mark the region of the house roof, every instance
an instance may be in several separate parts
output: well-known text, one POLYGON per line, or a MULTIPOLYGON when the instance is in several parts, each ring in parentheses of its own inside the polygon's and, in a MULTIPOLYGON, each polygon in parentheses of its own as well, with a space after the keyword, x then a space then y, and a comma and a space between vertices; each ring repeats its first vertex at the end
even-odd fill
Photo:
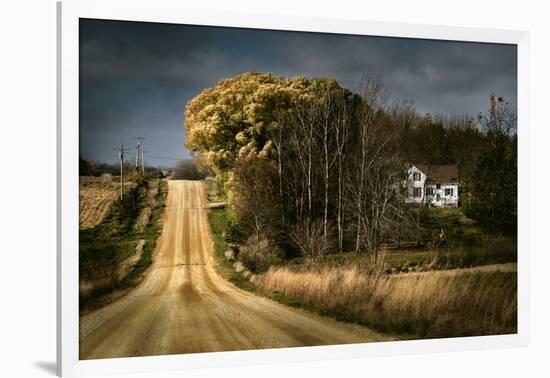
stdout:
POLYGON ((457 182, 459 177, 458 172, 458 167, 456 164, 452 165, 435 165, 417 164, 413 164, 427 176, 429 181, 446 182, 457 182))

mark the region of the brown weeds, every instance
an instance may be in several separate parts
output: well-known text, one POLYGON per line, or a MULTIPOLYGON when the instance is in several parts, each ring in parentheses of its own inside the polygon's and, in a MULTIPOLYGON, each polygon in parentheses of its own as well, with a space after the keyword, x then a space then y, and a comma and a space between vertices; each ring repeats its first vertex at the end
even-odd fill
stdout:
POLYGON ((262 276, 259 287, 266 292, 280 297, 284 300, 307 307, 343 320, 361 323, 385 331, 407 334, 417 337, 447 337, 515 333, 517 312, 517 278, 515 272, 483 272, 437 271, 411 274, 377 275, 356 267, 332 267, 297 271, 289 267, 272 268, 262 276))

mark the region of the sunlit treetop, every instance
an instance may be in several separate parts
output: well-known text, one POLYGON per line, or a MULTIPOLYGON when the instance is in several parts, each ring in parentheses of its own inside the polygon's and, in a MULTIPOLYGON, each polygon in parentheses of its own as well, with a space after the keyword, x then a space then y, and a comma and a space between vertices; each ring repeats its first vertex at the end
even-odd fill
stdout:
POLYGON ((187 103, 185 114, 185 126, 187 130, 187 147, 205 154, 213 168, 220 173, 231 169, 237 157, 245 157, 253 154, 267 157, 272 153, 273 144, 270 138, 279 126, 280 115, 302 102, 319 100, 320 89, 343 90, 334 79, 321 78, 311 79, 302 77, 288 78, 275 76, 269 73, 248 72, 234 77, 222 80, 214 87, 203 90, 200 94, 187 103))

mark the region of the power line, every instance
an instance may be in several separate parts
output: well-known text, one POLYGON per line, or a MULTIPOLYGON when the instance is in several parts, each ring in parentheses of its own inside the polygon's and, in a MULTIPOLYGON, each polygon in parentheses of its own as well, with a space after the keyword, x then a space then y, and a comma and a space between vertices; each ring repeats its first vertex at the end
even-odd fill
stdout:
POLYGON ((189 160, 184 158, 166 157, 156 156, 147 154, 148 158, 163 160, 175 160, 179 161, 184 160, 189 160))

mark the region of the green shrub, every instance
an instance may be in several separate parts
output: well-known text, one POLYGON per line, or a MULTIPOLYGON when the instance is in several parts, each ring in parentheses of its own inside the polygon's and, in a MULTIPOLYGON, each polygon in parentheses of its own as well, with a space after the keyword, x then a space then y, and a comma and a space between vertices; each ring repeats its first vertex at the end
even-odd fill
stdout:
POLYGON ((79 269, 80 273, 80 279, 96 279, 101 278, 108 279, 112 288, 116 284, 117 274, 121 262, 120 243, 114 242, 102 242, 84 246, 81 246, 79 255, 80 259, 79 269))
POLYGON ((233 220, 229 220, 226 229, 223 234, 225 242, 228 244, 240 244, 242 240, 243 236, 242 231, 240 226, 237 222, 233 220))

